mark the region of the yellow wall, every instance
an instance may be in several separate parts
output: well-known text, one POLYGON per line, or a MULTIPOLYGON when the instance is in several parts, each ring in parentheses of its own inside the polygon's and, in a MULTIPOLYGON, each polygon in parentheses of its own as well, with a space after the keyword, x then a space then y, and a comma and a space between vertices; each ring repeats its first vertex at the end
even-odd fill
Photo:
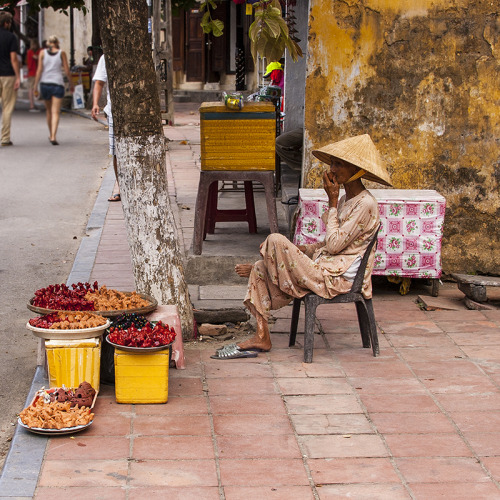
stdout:
POLYGON ((499 59, 500 55, 500 21, 496 2, 433 0, 310 0, 309 37, 305 108, 305 187, 319 187, 323 166, 310 156, 311 149, 360 133, 369 133, 389 166, 395 188, 407 189, 435 189, 447 198, 447 208, 443 246, 443 268, 445 272, 461 271, 500 274, 500 159, 499 155, 500 121, 499 59))

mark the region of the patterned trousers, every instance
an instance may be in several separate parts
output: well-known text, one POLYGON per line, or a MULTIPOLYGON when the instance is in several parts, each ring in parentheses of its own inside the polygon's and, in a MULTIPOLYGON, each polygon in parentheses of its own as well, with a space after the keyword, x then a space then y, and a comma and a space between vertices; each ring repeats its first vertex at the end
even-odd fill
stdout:
POLYGON ((254 265, 250 274, 248 288, 244 303, 254 317, 258 313, 267 320, 271 310, 275 310, 285 306, 294 298, 300 298, 310 292, 325 298, 331 298, 350 291, 353 283, 340 276, 331 276, 325 269, 302 252, 284 236, 278 233, 271 233, 264 242, 261 249, 262 260, 257 261, 254 265))

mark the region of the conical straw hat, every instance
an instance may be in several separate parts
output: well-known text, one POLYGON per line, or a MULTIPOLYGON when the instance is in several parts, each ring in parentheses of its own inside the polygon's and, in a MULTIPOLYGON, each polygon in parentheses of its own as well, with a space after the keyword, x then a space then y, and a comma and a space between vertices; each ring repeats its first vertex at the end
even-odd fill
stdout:
POLYGON ((342 140, 312 151, 312 154, 321 161, 325 163, 330 164, 332 157, 338 158, 350 163, 366 171, 362 178, 388 186, 392 186, 389 174, 381 157, 373 142, 368 134, 364 134, 357 136, 342 140))

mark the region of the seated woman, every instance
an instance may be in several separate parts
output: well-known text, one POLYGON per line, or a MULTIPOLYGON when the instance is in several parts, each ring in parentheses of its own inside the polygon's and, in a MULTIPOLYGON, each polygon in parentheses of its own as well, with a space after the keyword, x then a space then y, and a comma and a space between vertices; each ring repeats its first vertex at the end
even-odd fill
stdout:
MULTIPOLYGON (((212 357, 216 359, 230 359, 242 357, 255 357, 259 351, 269 351, 272 347, 268 322, 270 311, 286 306, 293 298, 299 298, 311 292, 328 299, 349 292, 363 255, 379 225, 379 213, 377 201, 363 185, 361 178, 391 186, 390 178, 379 154, 369 135, 365 134, 333 143, 311 153, 331 168, 323 174, 323 184, 329 200, 329 210, 322 215, 327 227, 324 241, 310 245, 295 245, 282 235, 277 233, 270 234, 261 246, 262 259, 253 264, 237 265, 235 269, 240 276, 249 278, 248 291, 243 303, 257 320, 257 331, 251 339, 237 344, 231 344, 220 349, 212 357), (339 200, 339 188, 343 183, 346 194, 339 200)), ((368 262, 362 292, 366 298, 372 298, 371 273, 373 268, 374 250, 368 262)))

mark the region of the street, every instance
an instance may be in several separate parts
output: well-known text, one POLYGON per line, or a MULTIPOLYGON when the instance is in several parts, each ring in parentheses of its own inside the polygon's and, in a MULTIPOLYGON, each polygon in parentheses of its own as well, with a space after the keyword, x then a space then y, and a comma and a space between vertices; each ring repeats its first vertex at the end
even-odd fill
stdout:
POLYGON ((103 176, 108 165, 108 137, 104 125, 69 113, 62 114, 57 138, 60 146, 53 146, 49 141, 44 111, 29 114, 27 102, 18 101, 12 120, 11 139, 15 146, 0 148, 0 169, 2 180, 0 187, 0 321, 1 331, 0 374, 0 467, 3 463, 16 422, 16 414, 23 409, 36 366, 37 340, 25 326, 29 318, 35 315, 25 307, 36 289, 55 283, 65 282, 70 272, 103 176))

